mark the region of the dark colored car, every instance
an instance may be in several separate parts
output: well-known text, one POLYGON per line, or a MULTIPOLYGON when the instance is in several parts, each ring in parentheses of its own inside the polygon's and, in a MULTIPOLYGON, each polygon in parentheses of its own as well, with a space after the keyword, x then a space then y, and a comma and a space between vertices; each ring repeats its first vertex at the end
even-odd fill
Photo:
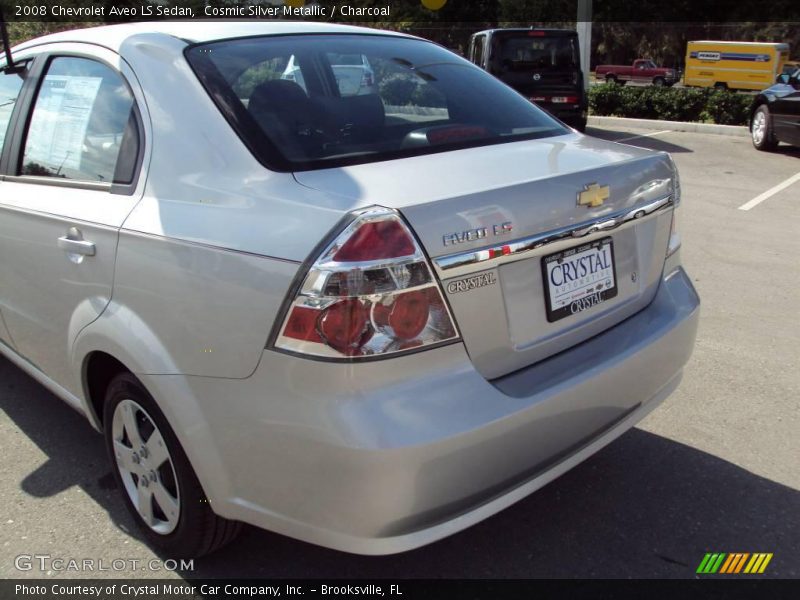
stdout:
POLYGON ((752 105, 749 123, 752 141, 755 147, 760 150, 772 150, 776 148, 779 142, 800 146, 800 69, 796 69, 792 75, 782 74, 778 76, 778 83, 760 92, 752 105))
POLYGON ((580 131, 584 131, 587 123, 587 98, 580 66, 578 37, 576 30, 521 28, 483 30, 472 35, 468 52, 468 59, 487 71, 564 122, 580 131))

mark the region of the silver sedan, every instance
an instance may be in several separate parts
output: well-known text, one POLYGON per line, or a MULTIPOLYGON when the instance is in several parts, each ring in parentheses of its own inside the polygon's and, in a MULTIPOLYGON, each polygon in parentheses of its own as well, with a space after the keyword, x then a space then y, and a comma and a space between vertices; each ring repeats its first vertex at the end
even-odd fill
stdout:
POLYGON ((172 556, 198 556, 232 541, 243 522, 333 548, 364 554, 391 554, 434 542, 498 512, 562 474, 632 427, 676 389, 694 344, 700 302, 681 264, 676 214, 681 202, 679 178, 670 156, 585 137, 550 116, 484 71, 433 43, 396 33, 314 23, 163 23, 121 25, 58 33, 13 48, 13 64, 0 64, 0 351, 85 416, 105 437, 118 488, 150 542, 172 556), (343 57, 363 57, 358 92, 336 72, 343 57))

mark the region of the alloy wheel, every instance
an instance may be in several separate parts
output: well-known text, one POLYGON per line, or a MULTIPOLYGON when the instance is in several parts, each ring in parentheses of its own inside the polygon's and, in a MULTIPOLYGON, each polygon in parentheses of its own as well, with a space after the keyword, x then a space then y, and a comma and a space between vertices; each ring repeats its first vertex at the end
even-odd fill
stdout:
POLYGON ((115 406, 112 422, 113 445, 116 464, 128 497, 144 523, 155 532, 164 535, 171 533, 177 527, 180 516, 180 493, 172 459, 164 439, 155 422, 140 404, 131 399, 124 399, 115 406))
POLYGON ((763 142, 766 132, 766 118, 763 112, 759 111, 754 117, 752 127, 752 137, 755 144, 759 145, 763 142))

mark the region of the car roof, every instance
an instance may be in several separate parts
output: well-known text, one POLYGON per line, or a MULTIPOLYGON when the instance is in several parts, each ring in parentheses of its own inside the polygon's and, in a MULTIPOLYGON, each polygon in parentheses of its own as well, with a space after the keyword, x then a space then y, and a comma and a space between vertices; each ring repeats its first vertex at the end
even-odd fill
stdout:
POLYGON ((29 40, 16 46, 15 51, 43 44, 62 42, 78 42, 96 44, 118 52, 126 41, 135 36, 143 34, 154 34, 163 35, 165 39, 176 38, 192 43, 202 43, 225 39, 279 34, 340 33, 375 34, 412 37, 401 33, 355 26, 303 21, 278 21, 238 22, 208 20, 191 22, 183 21, 139 22, 77 29, 50 34, 29 40))

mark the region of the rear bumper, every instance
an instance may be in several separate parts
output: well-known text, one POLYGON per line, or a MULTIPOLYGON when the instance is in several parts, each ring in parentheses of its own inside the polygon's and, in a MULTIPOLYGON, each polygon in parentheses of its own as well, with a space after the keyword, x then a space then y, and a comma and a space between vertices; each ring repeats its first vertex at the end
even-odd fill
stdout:
POLYGON ((700 302, 684 271, 679 267, 664 279, 652 304, 615 327, 557 356, 489 383, 475 371, 461 343, 390 360, 346 365, 306 360, 267 351, 253 376, 245 380, 166 376, 144 377, 145 383, 159 397, 172 398, 170 414, 212 505, 219 514, 321 545, 361 554, 389 554, 419 547, 463 529, 499 511, 553 480, 625 432, 666 398, 676 386, 694 345, 700 302))

